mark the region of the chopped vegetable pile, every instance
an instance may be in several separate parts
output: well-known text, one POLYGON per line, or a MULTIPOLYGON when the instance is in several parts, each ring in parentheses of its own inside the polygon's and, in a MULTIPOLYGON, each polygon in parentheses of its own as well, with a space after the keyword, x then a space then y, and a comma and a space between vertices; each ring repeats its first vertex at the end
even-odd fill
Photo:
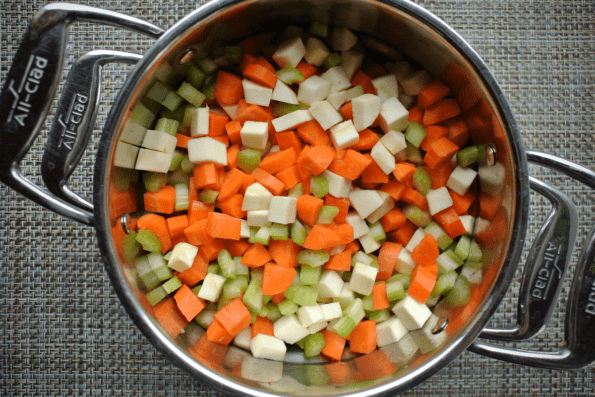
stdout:
MULTIPOLYGON (((486 164, 486 144, 474 145, 451 88, 393 50, 390 57, 377 51, 378 44, 347 29, 314 24, 310 30, 292 26, 282 32, 257 35, 222 47, 177 69, 164 66, 141 102, 134 108, 118 142, 114 158, 116 177, 112 200, 134 198, 135 204, 114 205, 123 212, 135 212, 137 226, 122 239, 124 259, 134 264, 156 317, 174 339, 193 320, 205 328, 208 341, 225 345, 232 343, 249 350, 256 357, 283 361, 289 344, 301 347, 306 357, 320 356, 339 361, 346 349, 361 355, 398 341, 409 332, 426 328, 435 305, 455 309, 478 297, 473 294, 487 271, 478 234, 495 214, 480 216, 478 172, 494 190, 504 181, 501 167, 486 164)), ((435 349, 430 331, 414 334, 421 351, 435 349)), ((499 205, 480 207, 483 215, 499 205)))

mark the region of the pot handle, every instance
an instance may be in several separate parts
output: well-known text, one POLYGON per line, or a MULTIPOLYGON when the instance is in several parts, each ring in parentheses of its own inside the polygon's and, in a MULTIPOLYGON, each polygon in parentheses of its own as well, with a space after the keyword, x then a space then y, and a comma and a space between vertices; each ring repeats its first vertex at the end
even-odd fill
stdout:
MULTIPOLYGON (((524 273, 520 292, 518 324, 512 330, 499 330, 487 329, 478 336, 481 338, 512 341, 528 339, 542 331, 551 316, 559 294, 564 271, 567 267, 577 228, 577 217, 575 205, 564 195, 536 180, 531 180, 531 187, 551 200, 554 208, 535 240, 524 273)), ((592 331, 595 327, 595 228, 592 228, 585 240, 575 270, 569 293, 565 314, 565 337, 560 350, 552 352, 539 352, 498 346, 489 342, 477 341, 470 346, 469 350, 486 356, 514 363, 536 367, 558 369, 578 369, 589 365, 595 361, 595 340, 592 336, 592 331)), ((537 152, 526 152, 529 161, 566 174, 595 190, 595 172, 554 156, 537 152)))
POLYGON ((26 178, 20 171, 20 163, 30 148, 42 127, 56 93, 63 66, 68 35, 68 26, 77 21, 83 21, 104 24, 126 29, 147 35, 152 38, 157 38, 163 33, 162 29, 142 20, 111 11, 91 7, 65 3, 53 3, 47 5, 35 14, 15 55, 5 83, 0 95, 0 181, 31 200, 53 211, 87 225, 93 225, 93 214, 89 204, 82 204, 77 200, 67 200, 43 189, 26 178))

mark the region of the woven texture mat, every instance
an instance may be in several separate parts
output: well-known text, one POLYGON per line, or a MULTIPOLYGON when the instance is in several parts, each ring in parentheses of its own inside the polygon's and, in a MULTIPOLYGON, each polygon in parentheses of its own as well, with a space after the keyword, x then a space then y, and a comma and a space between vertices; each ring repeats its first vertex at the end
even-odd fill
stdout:
MULTIPOLYGON (((123 395, 162 396, 214 396, 218 395, 164 359, 132 323, 115 294, 104 271, 93 230, 45 210, 0 185, 0 254, 0 396, 119 396, 123 395)), ((501 85, 517 118, 527 148, 557 155, 595 170, 595 96, 595 5, 594 1, 484 1, 424 0, 418 2, 442 18, 465 38, 487 63, 501 85)), ((473 396, 513 395, 552 396, 595 395, 595 366, 576 371, 542 370, 502 362, 465 352, 430 379, 405 394, 413 396, 450 396, 454 394, 473 396)), ((77 57, 94 48, 115 49, 141 53, 151 46, 152 41, 138 35, 96 25, 77 23, 72 26, 66 68, 77 57)), ((96 135, 71 180, 73 190, 88 199, 91 195, 91 178, 98 132, 102 130, 110 105, 130 70, 126 65, 107 65, 103 74, 104 87, 97 120, 96 135)), ((8 68, 30 18, 44 4, 40 1, 3 0, 0 9, 1 81, 4 85, 8 68)), ((198 6, 198 2, 163 0, 148 2, 107 0, 86 3, 140 17, 165 29, 198 6)), ((595 193, 566 177, 532 165, 530 173, 554 187, 566 192, 577 205, 580 213, 577 247, 595 222, 595 193)), ((547 331, 530 341, 516 346, 543 351, 556 350, 563 339, 563 315, 568 287, 566 283, 556 312, 547 331)), ((510 326, 514 320, 519 283, 517 278, 490 324, 495 327, 510 326)), ((23 163, 23 173, 35 182, 40 183, 39 164, 51 115, 42 134, 23 163)), ((526 249, 549 211, 549 203, 532 192, 530 223, 526 249)), ((579 257, 575 251, 572 263, 579 257)))

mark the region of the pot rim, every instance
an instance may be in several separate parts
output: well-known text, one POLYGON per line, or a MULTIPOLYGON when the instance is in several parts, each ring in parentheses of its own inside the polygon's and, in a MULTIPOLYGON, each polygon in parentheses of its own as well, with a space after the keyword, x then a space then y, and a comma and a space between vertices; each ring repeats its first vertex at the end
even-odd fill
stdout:
MULTIPOLYGON (((107 212, 108 202, 109 171, 116 132, 137 86, 163 52, 182 35, 197 24, 221 10, 250 0, 213 0, 186 16, 166 31, 144 55, 125 82, 111 107, 100 141, 94 171, 93 196, 95 225, 101 254, 112 285, 123 305, 135 324, 156 348, 169 360, 187 372, 207 382, 209 386, 222 392, 255 396, 273 396, 274 394, 250 388, 213 372, 196 361, 176 346, 174 342, 159 329, 133 294, 119 265, 117 255, 111 242, 111 227, 107 212)), ((484 300, 480 310, 465 328, 453 340, 431 359, 400 377, 367 390, 349 394, 353 396, 378 395, 399 392, 412 388, 436 373, 459 355, 473 342, 492 316, 507 292, 517 267, 524 245, 528 220, 529 198, 528 164, 519 129, 510 105, 495 78, 481 58, 466 41, 447 24, 429 11, 407 0, 382 0, 377 3, 385 4, 413 17, 436 32, 453 46, 472 65, 491 96, 504 123, 514 165, 515 202, 513 224, 508 252, 490 293, 484 300)))

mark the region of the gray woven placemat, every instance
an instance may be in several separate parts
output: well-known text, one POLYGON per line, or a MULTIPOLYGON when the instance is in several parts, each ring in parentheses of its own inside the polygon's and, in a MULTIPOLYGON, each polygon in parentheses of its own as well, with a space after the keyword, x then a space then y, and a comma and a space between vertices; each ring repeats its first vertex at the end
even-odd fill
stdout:
MULTIPOLYGON (((112 396, 219 395, 168 362, 145 340, 124 311, 105 274, 93 230, 47 211, 2 186, 0 190, 0 252, 2 259, 0 270, 0 396, 80 396, 93 395, 112 396)), ((495 74, 510 102, 518 120, 526 147, 560 156, 595 170, 595 96, 595 5, 593 1, 540 1, 424 0, 418 2, 442 18, 470 42, 495 74)), ((470 396, 517 395, 548 396, 595 395, 594 366, 575 371, 543 370, 513 365, 465 352, 437 374, 405 395, 446 396, 463 393, 470 396)), ((96 48, 112 48, 141 53, 151 45, 151 41, 138 35, 89 24, 74 24, 66 67, 79 55, 96 48)), ((4 83, 9 65, 30 17, 43 5, 41 1, 3 0, 0 9, 0 82, 4 83)), ((83 2, 143 18, 162 27, 170 26, 197 6, 197 2, 164 0, 147 3, 139 1, 122 2, 109 0, 83 2)), ((580 211, 578 244, 595 223, 594 192, 565 177, 533 166, 530 174, 569 194, 580 211)), ((111 65, 105 68, 103 96, 98 115, 96 131, 101 131, 110 105, 131 68, 111 65)), ((563 337, 563 309, 568 289, 565 285, 560 304, 547 332, 519 347, 547 351, 557 348, 563 337)), ((95 138, 72 178, 73 190, 86 197, 90 197, 95 138)), ((515 318, 518 278, 489 325, 499 327, 510 325, 515 318)), ((549 203, 532 193, 529 244, 549 209, 549 203)), ((23 172, 34 181, 41 181, 38 167, 44 140, 40 137, 23 163, 23 172)))

